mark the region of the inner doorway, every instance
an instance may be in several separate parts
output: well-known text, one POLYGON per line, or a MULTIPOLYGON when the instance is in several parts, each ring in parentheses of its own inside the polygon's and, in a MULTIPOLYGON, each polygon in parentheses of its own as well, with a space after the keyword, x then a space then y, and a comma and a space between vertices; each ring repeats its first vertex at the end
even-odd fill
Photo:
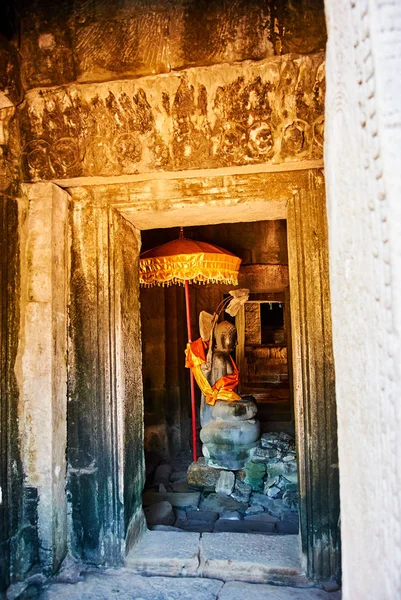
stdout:
MULTIPOLYGON (((185 229, 185 237, 216 244, 239 256, 242 261, 238 287, 250 289, 249 300, 234 319, 225 314, 221 319, 231 320, 237 329, 238 343, 233 355, 240 369, 240 394, 257 405, 260 435, 243 467, 228 474, 208 466, 207 457, 202 456, 199 411, 201 392, 197 389, 198 463, 191 466, 189 372, 184 366, 184 350, 186 346, 185 310, 183 289, 174 286, 166 288, 147 288, 141 290, 141 313, 145 424, 145 457, 147 476, 143 501, 149 528, 159 530, 174 528, 185 531, 255 533, 298 533, 298 497, 293 398, 289 373, 290 329, 288 267, 286 220, 276 220, 189 227, 185 229)), ((199 338, 199 316, 202 310, 212 314, 231 287, 220 285, 193 285, 191 291, 191 307, 194 339, 199 338)), ((142 252, 178 237, 178 228, 142 231, 142 252)))

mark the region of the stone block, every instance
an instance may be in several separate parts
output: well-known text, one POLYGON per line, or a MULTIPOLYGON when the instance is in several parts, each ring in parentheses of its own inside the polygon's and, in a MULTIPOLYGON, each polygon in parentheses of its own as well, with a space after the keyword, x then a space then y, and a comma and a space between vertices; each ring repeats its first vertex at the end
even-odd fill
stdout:
POLYGON ((283 503, 281 499, 274 499, 270 498, 264 494, 260 493, 252 493, 250 500, 250 505, 257 505, 261 506, 274 516, 280 517, 284 509, 283 503))
POLYGON ((229 496, 226 496, 214 494, 210 494, 208 497, 203 499, 200 504, 200 510, 211 511, 221 514, 226 511, 236 511, 245 512, 246 506, 229 496))
POLYGON ((250 461, 245 463, 244 468, 246 473, 245 482, 252 487, 252 490, 257 491, 261 491, 263 488, 263 478, 267 469, 263 463, 255 463, 250 461))
POLYGON ((221 518, 215 523, 214 532, 219 533, 223 532, 238 533, 242 534, 246 533, 250 534, 254 533, 259 534, 268 534, 272 535, 276 533, 274 526, 274 524, 261 522, 239 520, 225 519, 221 518))
POLYGON ((190 486, 195 487, 199 489, 210 486, 214 489, 216 485, 220 475, 221 469, 216 469, 208 466, 202 462, 198 461, 199 462, 193 462, 189 467, 187 473, 187 481, 190 486))
POLYGON ((276 525, 277 531, 280 534, 298 534, 299 530, 299 523, 297 522, 281 521, 276 525))
POLYGON ((235 476, 233 472, 229 471, 221 471, 218 481, 216 485, 216 493, 222 494, 227 496, 231 494, 234 488, 235 482, 235 476))
POLYGON ((174 492, 189 492, 190 490, 187 482, 185 478, 184 480, 180 480, 175 482, 172 484, 172 488, 174 492))
POLYGON ((170 464, 162 464, 157 467, 155 472, 154 479, 154 483, 158 484, 161 483, 165 484, 169 483, 171 474, 172 472, 172 468, 170 464))
POLYGON ((169 492, 164 493, 152 492, 145 492, 143 495, 143 505, 145 506, 150 505, 166 500, 175 508, 197 508, 199 503, 200 497, 200 492, 179 493, 169 492))
POLYGON ((236 480, 235 484, 234 489, 231 495, 232 497, 240 502, 247 503, 249 502, 250 496, 252 491, 252 487, 248 484, 243 481, 236 480))
POLYGON ((273 462, 269 461, 266 465, 266 472, 268 477, 271 478, 281 475, 286 475, 287 477, 288 469, 288 465, 285 463, 281 461, 277 462, 273 462))
POLYGON ((237 511, 225 511, 220 515, 220 519, 223 520, 241 520, 242 518, 242 514, 237 511))
POLYGON ((211 533, 214 529, 214 522, 204 522, 193 520, 178 521, 178 519, 174 525, 182 531, 202 533, 211 533))
POLYGON ((201 522, 208 523, 214 523, 219 517, 219 513, 209 510, 190 510, 186 512, 188 520, 201 522))
POLYGON ((179 481, 186 480, 187 476, 187 470, 181 470, 177 471, 173 471, 170 477, 170 482, 175 483, 173 482, 179 481))
POLYGON ((264 513, 264 509, 263 506, 255 504, 248 507, 245 514, 250 516, 252 515, 256 515, 264 513))
POLYGON ((160 525, 156 525, 149 528, 153 531, 163 531, 178 532, 182 531, 181 528, 174 526, 160 525))
POLYGON ((245 515, 245 520, 247 521, 251 521, 268 523, 277 524, 275 523, 280 523, 280 519, 269 514, 269 513, 264 512, 262 513, 245 515))
POLYGON ((272 459, 277 458, 279 451, 278 449, 273 447, 266 448, 260 447, 256 447, 252 452, 252 462, 259 462, 268 463, 272 459))
POLYGON ((167 501, 163 501, 158 503, 150 505, 144 509, 146 520, 149 527, 152 527, 156 525, 163 525, 170 526, 174 524, 175 520, 175 516, 172 505, 167 501))

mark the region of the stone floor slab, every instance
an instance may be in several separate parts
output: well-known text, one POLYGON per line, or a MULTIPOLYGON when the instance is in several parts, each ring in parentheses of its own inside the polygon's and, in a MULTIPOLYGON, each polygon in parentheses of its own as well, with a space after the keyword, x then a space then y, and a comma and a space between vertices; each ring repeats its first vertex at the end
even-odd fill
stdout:
POLYGON ((225 581, 243 581, 255 583, 269 583, 285 585, 308 585, 307 580, 301 569, 300 558, 299 540, 298 536, 262 535, 258 534, 218 533, 209 534, 205 532, 201 539, 200 560, 201 558, 200 571, 204 577, 216 578, 225 581))
POLYGON ((133 572, 144 575, 175 576, 193 576, 197 574, 199 563, 199 545, 200 533, 184 532, 147 531, 140 541, 129 553, 126 559, 126 566, 133 572))
POLYGON ((239 582, 230 582, 225 584, 218 597, 219 600, 245 600, 249 599, 256 600, 341 600, 341 592, 328 593, 322 590, 316 589, 304 589, 258 584, 254 584, 239 582))
POLYGON ((222 582, 209 579, 192 578, 146 577, 135 575, 125 569, 120 569, 113 572, 109 571, 104 574, 86 576, 84 580, 73 585, 69 584, 52 584, 39 595, 40 600, 101 600, 111 600, 115 599, 122 600, 216 600, 217 596, 223 585, 222 582))

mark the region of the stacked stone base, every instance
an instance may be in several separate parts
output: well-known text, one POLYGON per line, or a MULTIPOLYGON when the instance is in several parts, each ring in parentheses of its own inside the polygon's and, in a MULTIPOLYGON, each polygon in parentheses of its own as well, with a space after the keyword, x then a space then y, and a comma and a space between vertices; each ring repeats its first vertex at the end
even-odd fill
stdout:
POLYGON ((286 433, 264 433, 254 447, 243 466, 240 470, 233 469, 229 470, 215 467, 210 459, 202 457, 190 465, 187 475, 187 482, 191 488, 201 491, 202 495, 207 497, 206 503, 208 510, 219 511, 223 502, 239 511, 244 519, 251 515, 266 513, 280 520, 287 520, 294 524, 292 530, 296 529, 298 509, 298 493, 297 470, 294 439, 286 433), (222 499, 229 498, 240 504, 239 507, 222 499))
POLYGON ((298 500, 294 443, 291 437, 284 434, 271 433, 263 435, 242 469, 238 471, 214 468, 207 464, 207 458, 201 457, 196 463, 190 463, 190 454, 177 458, 170 464, 162 464, 157 468, 152 482, 143 495, 143 504, 149 529, 155 529, 206 532, 260 533, 268 535, 277 534, 294 534, 298 532, 298 500))

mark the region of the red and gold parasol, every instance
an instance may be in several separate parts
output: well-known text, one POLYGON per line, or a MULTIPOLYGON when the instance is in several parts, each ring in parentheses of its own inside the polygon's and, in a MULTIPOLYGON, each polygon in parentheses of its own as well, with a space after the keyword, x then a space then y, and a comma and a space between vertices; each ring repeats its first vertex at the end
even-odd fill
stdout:
MULTIPOLYGON (((184 238, 183 228, 180 228, 180 238, 157 247, 141 254, 139 266, 140 270, 140 284, 145 287, 157 286, 167 286, 175 284, 185 285, 186 310, 188 341, 192 343, 192 331, 190 315, 190 300, 189 283, 203 283, 237 285, 239 268, 242 260, 229 252, 217 246, 204 242, 191 240, 184 238)), ((194 462, 197 460, 196 451, 196 414, 194 377, 190 370, 191 385, 192 429, 194 462)))

